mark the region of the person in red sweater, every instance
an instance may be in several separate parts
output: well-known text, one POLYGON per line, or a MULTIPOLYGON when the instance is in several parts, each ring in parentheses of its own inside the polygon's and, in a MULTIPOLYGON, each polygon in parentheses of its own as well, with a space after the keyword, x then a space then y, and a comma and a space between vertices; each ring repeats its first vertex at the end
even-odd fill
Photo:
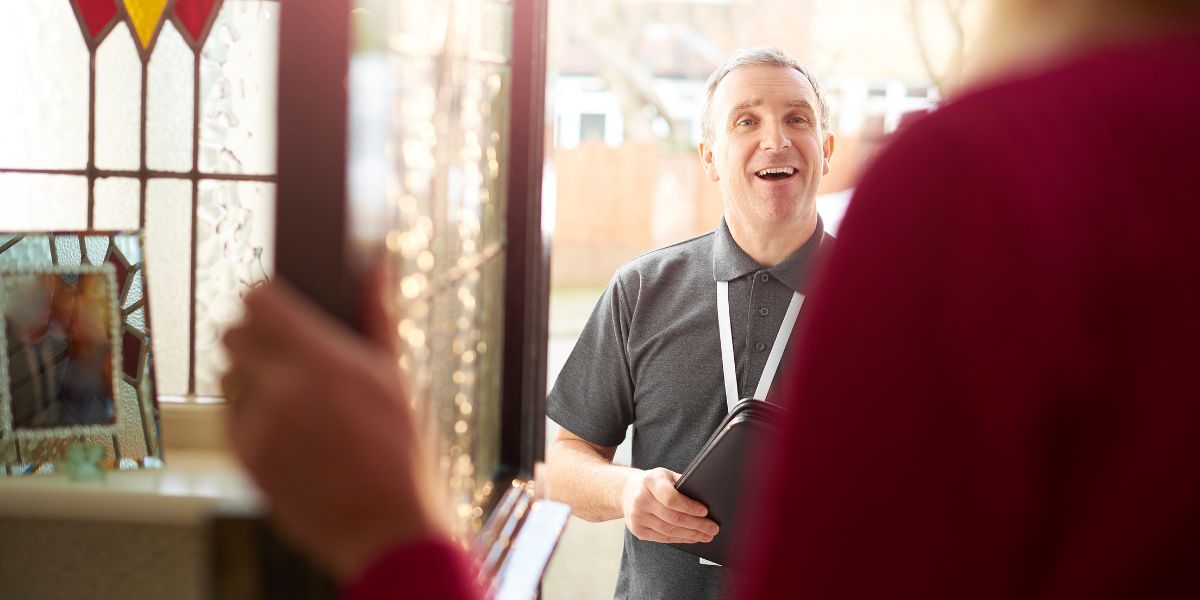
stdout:
MULTIPOLYGON (((1004 0, 994 20, 991 44, 1005 71, 905 130, 864 176, 842 226, 840 242, 814 295, 791 387, 791 414, 780 441, 762 457, 771 464, 755 533, 742 540, 741 580, 748 598, 965 598, 1200 597, 1200 248, 1193 231, 1200 220, 1200 6, 1193 0, 1004 0)), ((361 342, 283 284, 273 284, 247 297, 247 323, 226 336, 238 392, 229 429, 234 448, 265 493, 281 531, 345 582, 347 598, 476 598, 462 553, 448 542, 424 485, 426 458, 389 353, 361 342), (312 469, 335 459, 337 469, 312 469)))
MULTIPOLYGON (((898 136, 861 181, 803 330, 785 440, 771 454, 774 466, 756 514, 768 515, 744 550, 749 597, 848 598, 1200 598, 1200 247, 1195 236, 1200 217, 1200 29, 1182 20, 1160 30, 1134 13, 1109 15, 1096 11, 1101 25, 1083 47, 1066 40, 1050 60, 1013 65, 1001 81, 955 99, 898 136)), ((1025 23, 1045 28, 1060 2, 1028 2, 1009 10, 1050 11, 1025 23)))

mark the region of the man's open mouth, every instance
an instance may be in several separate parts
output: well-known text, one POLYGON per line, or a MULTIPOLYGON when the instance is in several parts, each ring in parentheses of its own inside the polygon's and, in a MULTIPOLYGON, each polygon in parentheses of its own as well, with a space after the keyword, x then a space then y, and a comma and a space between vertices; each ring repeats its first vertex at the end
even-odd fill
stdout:
POLYGON ((792 167, 769 167, 756 172, 755 175, 761 179, 772 181, 784 180, 791 177, 795 174, 796 169, 792 167))

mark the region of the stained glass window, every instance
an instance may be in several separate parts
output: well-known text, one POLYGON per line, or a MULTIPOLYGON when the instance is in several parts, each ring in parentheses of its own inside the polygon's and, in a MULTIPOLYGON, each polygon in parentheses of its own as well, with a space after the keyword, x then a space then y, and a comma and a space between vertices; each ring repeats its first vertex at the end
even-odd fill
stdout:
POLYGON ((0 28, 0 81, 8 91, 0 95, 0 231, 102 231, 144 229, 150 306, 155 332, 158 393, 169 399, 210 399, 219 395, 218 377, 226 362, 218 344, 221 330, 239 315, 239 296, 270 272, 275 181, 275 89, 279 4, 276 0, 7 0, 0 28))

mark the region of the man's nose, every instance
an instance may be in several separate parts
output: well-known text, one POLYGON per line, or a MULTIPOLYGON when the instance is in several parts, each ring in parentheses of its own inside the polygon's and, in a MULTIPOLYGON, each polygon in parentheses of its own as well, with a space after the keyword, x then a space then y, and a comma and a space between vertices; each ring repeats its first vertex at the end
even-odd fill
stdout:
POLYGON ((760 142, 760 149, 765 150, 773 150, 777 151, 791 146, 790 138, 788 137, 787 133, 781 125, 771 125, 763 129, 763 136, 760 142))

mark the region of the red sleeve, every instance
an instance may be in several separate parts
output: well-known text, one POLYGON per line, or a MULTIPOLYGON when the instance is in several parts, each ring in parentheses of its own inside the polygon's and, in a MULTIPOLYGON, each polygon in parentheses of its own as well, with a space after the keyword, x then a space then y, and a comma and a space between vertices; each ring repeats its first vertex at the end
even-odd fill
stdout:
MULTIPOLYGON (((949 145, 954 139, 917 126, 887 151, 859 187, 824 275, 811 300, 789 397, 791 409, 785 436, 764 460, 774 468, 764 487, 767 504, 747 546, 749 598, 990 598, 1007 590, 990 577, 1012 536, 979 530, 1019 522, 1021 517, 1003 513, 1004 490, 982 489, 973 472, 989 461, 991 449, 970 424, 995 417, 962 401, 976 394, 959 374, 978 368, 1001 369, 1025 348, 985 349, 977 362, 963 364, 961 343, 990 342, 987 327, 1011 325, 1010 318, 990 318, 1011 307, 1027 289, 1020 281, 1027 262, 1021 250, 1003 240, 1018 223, 1012 211, 994 204, 1004 197, 988 165, 949 145), (991 548, 975 541, 986 539, 997 544, 991 548)), ((988 486, 1007 483, 1002 472, 988 486)))
POLYGON ((449 600, 478 600, 482 598, 480 590, 475 586, 474 574, 462 550, 445 540, 428 540, 394 547, 385 553, 367 568, 353 583, 343 590, 342 597, 346 600, 368 600, 402 598, 435 598, 449 600))

